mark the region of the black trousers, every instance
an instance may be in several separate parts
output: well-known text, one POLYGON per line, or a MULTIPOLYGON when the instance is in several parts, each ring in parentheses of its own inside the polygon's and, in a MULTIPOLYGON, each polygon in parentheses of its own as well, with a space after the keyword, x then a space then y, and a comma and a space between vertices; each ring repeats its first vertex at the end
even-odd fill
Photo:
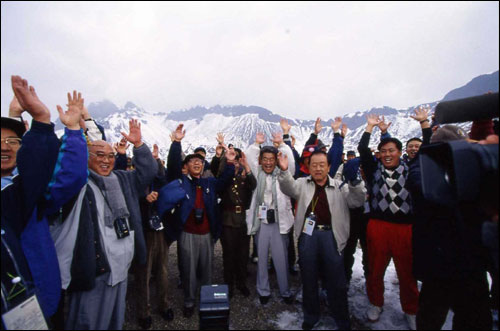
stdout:
POLYGON ((366 237, 366 233, 368 218, 364 213, 364 207, 354 209, 350 209, 350 233, 344 252, 344 264, 347 283, 349 284, 352 276, 352 269, 354 262, 354 256, 358 241, 359 239, 363 253, 362 262, 365 278, 365 280, 368 273, 368 258, 366 237))
POLYGON ((463 280, 454 280, 450 279, 438 280, 423 280, 419 298, 419 309, 416 320, 418 330, 440 330, 445 322, 449 308, 454 312, 453 323, 453 330, 492 330, 492 316, 489 303, 489 290, 485 272, 480 275, 473 276, 463 280))
POLYGON ((250 236, 247 235, 247 227, 244 226, 237 228, 227 226, 223 226, 221 241, 223 252, 224 282, 230 287, 234 286, 235 282, 237 287, 241 287, 246 286, 247 268, 249 253, 249 246, 250 236))

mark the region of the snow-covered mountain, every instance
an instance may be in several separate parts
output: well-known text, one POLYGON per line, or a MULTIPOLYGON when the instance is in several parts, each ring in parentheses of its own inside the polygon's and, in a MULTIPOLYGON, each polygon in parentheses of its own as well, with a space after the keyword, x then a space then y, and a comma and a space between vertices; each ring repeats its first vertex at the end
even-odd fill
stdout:
MULTIPOLYGON (((119 108, 109 101, 103 101, 98 103, 92 103, 88 107, 90 113, 105 129, 108 142, 118 142, 121 138, 120 131, 128 132, 128 121, 132 118, 140 119, 142 127, 143 139, 149 146, 159 144, 161 158, 166 158, 170 145, 170 135, 179 123, 183 123, 186 130, 186 136, 182 142, 183 150, 187 153, 192 152, 196 147, 201 146, 205 148, 209 155, 213 154, 217 143, 215 139, 218 132, 224 132, 226 143, 232 143, 237 147, 244 149, 250 144, 254 142, 256 133, 261 132, 265 133, 269 144, 272 132, 282 132, 279 123, 281 116, 261 107, 253 106, 218 106, 207 108, 199 106, 186 110, 167 113, 153 113, 139 107, 128 101, 123 108, 119 108)), ((386 121, 393 122, 389 130, 392 135, 404 142, 413 137, 421 137, 420 124, 410 117, 414 109, 421 105, 416 105, 407 109, 396 109, 388 107, 374 108, 344 115, 343 122, 347 124, 349 130, 344 145, 344 150, 355 150, 366 125, 366 114, 384 114, 386 121)), ((297 138, 296 149, 301 151, 310 134, 314 131, 314 117, 309 120, 302 120, 287 118, 292 127, 291 134, 297 138)), ((318 137, 326 144, 331 144, 333 134, 330 124, 334 119, 323 119, 323 129, 318 137)), ((375 129, 371 141, 371 146, 376 147, 379 141, 380 135, 379 129, 375 129)), ((489 90, 498 91, 498 81, 496 87, 492 84, 483 84, 484 91, 479 91, 479 95, 489 90)), ((477 80, 488 76, 484 75, 476 78, 471 82, 477 95, 477 80)), ((438 102, 431 102, 426 105, 434 109, 438 102)), ((467 130, 470 124, 461 125, 467 130)), ((461 90, 467 90, 469 85, 465 85, 461 90)))

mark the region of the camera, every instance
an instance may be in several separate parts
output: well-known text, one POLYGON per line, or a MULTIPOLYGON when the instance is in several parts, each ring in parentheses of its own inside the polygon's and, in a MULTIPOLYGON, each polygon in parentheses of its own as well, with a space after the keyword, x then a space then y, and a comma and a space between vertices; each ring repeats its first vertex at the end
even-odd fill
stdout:
POLYGON ((195 222, 197 225, 201 225, 203 223, 204 215, 204 209, 200 208, 196 208, 194 209, 195 215, 195 222))
POLYGON ((163 223, 161 221, 159 216, 157 215, 153 215, 148 221, 149 228, 154 231, 160 231, 164 229, 163 223))
POLYGON ((267 220, 268 224, 274 224, 275 222, 275 210, 273 209, 268 209, 267 212, 267 220))
POLYGON ((121 239, 126 237, 130 235, 130 233, 126 220, 126 218, 122 217, 118 218, 114 221, 114 226, 118 239, 121 239))

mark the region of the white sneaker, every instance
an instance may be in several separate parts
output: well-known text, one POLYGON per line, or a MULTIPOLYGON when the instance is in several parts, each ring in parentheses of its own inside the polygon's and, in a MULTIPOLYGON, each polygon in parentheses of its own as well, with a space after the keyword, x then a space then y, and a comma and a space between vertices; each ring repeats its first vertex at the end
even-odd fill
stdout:
POLYGON ((373 305, 370 304, 370 306, 367 311, 366 313, 367 317, 370 322, 374 322, 378 321, 381 313, 383 309, 380 307, 373 305))
POLYGON ((405 316, 409 326, 410 331, 411 330, 416 330, 416 315, 412 315, 408 314, 405 313, 405 316))

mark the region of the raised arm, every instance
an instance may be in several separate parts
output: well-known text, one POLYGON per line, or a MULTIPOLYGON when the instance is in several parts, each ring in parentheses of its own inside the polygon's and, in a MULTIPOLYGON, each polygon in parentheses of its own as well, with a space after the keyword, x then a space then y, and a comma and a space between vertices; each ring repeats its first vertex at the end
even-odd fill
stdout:
POLYGON ((287 155, 279 151, 278 156, 278 166, 281 171, 278 177, 278 179, 280 186, 280 190, 286 195, 295 199, 299 199, 300 191, 296 181, 292 176, 289 170, 289 166, 290 164, 289 159, 287 155))
POLYGON ((295 162, 293 162, 294 158, 293 153, 291 149, 288 145, 284 143, 281 135, 279 134, 273 134, 273 142, 277 147, 278 145, 278 150, 282 153, 286 155, 289 160, 293 160, 290 162, 288 166, 288 170, 292 176, 292 178, 295 174, 295 162))
POLYGON ((141 126, 140 122, 134 118, 129 121, 129 134, 122 132, 122 134, 130 143, 134 145, 133 151, 134 155, 135 169, 131 173, 131 175, 135 176, 136 183, 136 187, 139 197, 143 195, 147 187, 151 184, 157 173, 158 169, 158 165, 147 145, 143 143, 142 139, 141 126))
POLYGON ((430 144, 430 139, 432 135, 432 131, 431 127, 430 122, 428 119, 429 111, 429 109, 421 106, 413 110, 415 111, 415 115, 410 115, 413 119, 419 122, 421 126, 423 139, 422 145, 426 145, 430 144))
POLYGON ((329 176, 333 178, 335 175, 342 161, 343 145, 343 141, 344 139, 340 132, 340 129, 342 125, 342 120, 340 117, 336 117, 334 121, 330 124, 334 133, 334 137, 332 142, 332 146, 330 148, 328 152, 328 159, 330 166, 329 176))
POLYGON ((72 96, 68 92, 68 108, 65 112, 58 104, 57 108, 61 122, 65 125, 65 133, 61 140, 61 145, 58 156, 57 163, 46 193, 45 197, 48 202, 47 214, 51 214, 57 211, 80 191, 87 181, 88 173, 88 156, 87 143, 79 124, 83 107, 83 99, 80 94, 74 91, 72 96))
POLYGON ((373 159, 373 155, 369 147, 369 142, 373 128, 379 124, 380 120, 378 116, 379 115, 371 114, 367 116, 367 126, 364 133, 358 145, 358 151, 360 154, 361 164, 365 173, 367 177, 371 177, 375 171, 377 166, 377 161, 373 159))
POLYGON ((169 182, 176 179, 180 179, 182 176, 182 151, 181 142, 187 132, 183 128, 183 124, 179 124, 176 129, 171 136, 172 142, 167 159, 167 181, 169 182))
POLYGON ((265 135, 262 133, 257 133, 255 143, 249 146, 245 152, 248 162, 249 165, 251 170, 254 174, 256 176, 258 175, 259 167, 259 165, 260 145, 264 143, 265 139, 265 135))
POLYGON ((40 101, 33 87, 28 85, 27 81, 19 76, 12 76, 12 86, 14 93, 22 108, 30 114, 33 118, 31 129, 22 137, 22 144, 17 154, 17 165, 19 173, 20 189, 21 195, 19 199, 22 203, 22 218, 19 223, 25 224, 31 215, 35 206, 43 195, 51 178, 57 159, 60 143, 54 132, 54 127, 50 120, 50 112, 46 106, 40 101))

